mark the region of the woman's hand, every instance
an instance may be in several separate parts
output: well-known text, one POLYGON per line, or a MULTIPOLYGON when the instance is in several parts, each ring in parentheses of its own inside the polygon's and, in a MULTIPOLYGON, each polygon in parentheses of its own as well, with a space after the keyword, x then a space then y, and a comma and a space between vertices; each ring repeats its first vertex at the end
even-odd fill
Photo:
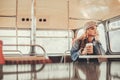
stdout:
POLYGON ((86 48, 84 48, 81 54, 83 55, 87 55, 87 53, 86 48))
POLYGON ((88 46, 84 48, 81 54, 83 55, 92 54, 93 54, 93 48, 94 47, 88 46))
POLYGON ((88 54, 93 54, 93 44, 91 43, 87 43, 85 48, 86 48, 87 55, 88 54))

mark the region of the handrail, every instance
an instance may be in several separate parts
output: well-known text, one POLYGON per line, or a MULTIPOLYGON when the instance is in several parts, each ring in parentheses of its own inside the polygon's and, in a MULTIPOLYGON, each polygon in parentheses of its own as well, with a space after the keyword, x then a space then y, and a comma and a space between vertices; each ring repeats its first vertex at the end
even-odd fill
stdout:
POLYGON ((64 58, 64 64, 66 61, 65 57, 66 57, 68 51, 69 51, 71 50, 66 50, 64 53, 64 54, 61 59, 61 61, 60 59, 61 64, 64 58))
POLYGON ((37 46, 43 50, 44 54, 44 55, 47 59, 48 57, 44 48, 40 45, 34 44, 35 45, 27 44, 5 44, 2 46, 37 46))
POLYGON ((23 53, 19 50, 3 50, 3 52, 19 52, 20 55, 23 56, 23 53))

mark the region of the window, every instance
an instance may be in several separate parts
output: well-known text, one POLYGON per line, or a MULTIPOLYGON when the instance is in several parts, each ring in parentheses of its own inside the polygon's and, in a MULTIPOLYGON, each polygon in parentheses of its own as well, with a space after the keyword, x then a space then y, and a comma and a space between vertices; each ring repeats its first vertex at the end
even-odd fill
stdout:
POLYGON ((109 33, 110 45, 110 47, 111 51, 114 52, 120 52, 120 37, 119 39, 120 33, 120 20, 116 20, 118 21, 111 21, 109 24, 109 29, 108 27, 109 31, 108 29, 109 33))
MULTIPOLYGON (((36 44, 40 44, 43 48, 44 46, 44 50, 45 49, 47 54, 53 53, 57 53, 55 54, 60 53, 65 53, 65 51, 69 50, 71 46, 72 42, 72 31, 64 30, 37 30, 36 35, 37 39, 36 37, 36 44)), ((36 51, 40 53, 41 51, 42 50, 38 50, 36 47, 36 51)))
POLYGON ((110 68, 110 71, 109 76, 110 74, 109 78, 110 76, 111 80, 120 80, 120 70, 119 72, 120 68, 120 62, 118 61, 112 61, 110 64, 109 62, 110 66, 109 64, 110 68))
POLYGON ((105 51, 107 51, 106 42, 105 34, 104 25, 103 24, 99 24, 97 28, 99 35, 99 39, 105 51))
MULTIPOLYGON (((36 30, 36 43, 37 45, 41 45, 45 50, 47 54, 52 53, 65 53, 65 51, 69 50, 71 46, 72 42, 72 31, 68 30, 36 30)), ((9 30, 5 29, 7 30, 0 30, 0 36, 1 40, 5 43, 3 44, 30 44, 30 30, 25 30, 21 29, 16 32, 16 30, 9 30)), ((14 50, 19 51, 15 53, 29 54, 30 52, 30 46, 3 46, 3 50, 8 50, 8 52, 4 52, 4 54, 13 54, 16 52, 13 52, 14 50), (12 52, 9 52, 9 50, 12 50, 12 52)), ((41 53, 39 54, 43 53, 42 49, 37 46, 37 47, 34 48, 37 50, 35 50, 37 54, 41 53)))
MULTIPOLYGON (((0 38, 3 42, 4 45, 8 44, 7 45, 9 44, 11 45, 18 44, 30 44, 30 30, 20 30, 16 31, 15 29, 1 29, 0 32, 0 38)), ((15 54, 17 53, 22 54, 20 53, 25 54, 29 54, 30 50, 30 46, 3 46, 4 55, 5 54, 15 54)))

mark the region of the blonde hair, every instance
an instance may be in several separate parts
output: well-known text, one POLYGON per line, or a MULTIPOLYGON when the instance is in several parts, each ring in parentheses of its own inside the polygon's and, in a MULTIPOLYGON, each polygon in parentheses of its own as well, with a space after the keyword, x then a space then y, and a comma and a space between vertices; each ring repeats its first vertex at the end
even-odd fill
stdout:
POLYGON ((93 21, 88 21, 90 22, 86 22, 85 26, 84 24, 85 30, 86 30, 92 26, 97 26, 97 22, 93 21))
MULTIPOLYGON (((81 36, 76 39, 80 40, 83 40, 87 38, 88 37, 87 32, 87 30, 85 30, 85 31, 81 36)), ((96 31, 96 35, 95 38, 94 36, 95 40, 99 41, 99 35, 98 31, 96 31)))
MULTIPOLYGON (((87 38, 88 36, 87 32, 88 28, 90 28, 92 26, 97 26, 97 22, 93 21, 90 21, 88 22, 84 25, 85 29, 83 30, 85 30, 83 34, 79 37, 78 38, 74 38, 73 43, 77 40, 83 40, 87 38)), ((99 35, 97 30, 96 29, 96 34, 94 38, 95 38, 95 40, 99 41, 99 35)))

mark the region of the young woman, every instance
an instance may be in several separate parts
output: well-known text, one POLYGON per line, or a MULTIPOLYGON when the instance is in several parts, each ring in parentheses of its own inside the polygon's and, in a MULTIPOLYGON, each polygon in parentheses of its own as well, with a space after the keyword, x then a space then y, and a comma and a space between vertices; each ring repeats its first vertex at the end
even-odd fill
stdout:
POLYGON ((88 59, 84 58, 80 59, 79 56, 86 55, 99 55, 103 53, 105 53, 105 52, 100 43, 98 39, 97 24, 97 23, 93 21, 87 22, 85 25, 85 33, 80 37, 74 41, 71 49, 71 56, 72 60, 76 63, 74 63, 75 69, 76 72, 77 70, 77 74, 80 69, 85 75, 84 79, 83 77, 79 75, 80 80, 99 80, 100 72, 99 67, 100 63, 99 65, 99 60, 96 58, 92 59, 88 59))
MULTIPOLYGON (((96 22, 92 21, 88 22, 85 24, 85 33, 80 37, 74 41, 71 49, 71 57, 73 61, 77 61, 76 60, 80 61, 79 57, 81 55, 98 55, 103 53, 104 51, 101 45, 101 44, 98 39, 97 24, 96 22)), ((96 59, 89 59, 92 61, 96 61, 96 59)), ((83 58, 81 61, 86 61, 86 59, 83 60, 83 58)))

